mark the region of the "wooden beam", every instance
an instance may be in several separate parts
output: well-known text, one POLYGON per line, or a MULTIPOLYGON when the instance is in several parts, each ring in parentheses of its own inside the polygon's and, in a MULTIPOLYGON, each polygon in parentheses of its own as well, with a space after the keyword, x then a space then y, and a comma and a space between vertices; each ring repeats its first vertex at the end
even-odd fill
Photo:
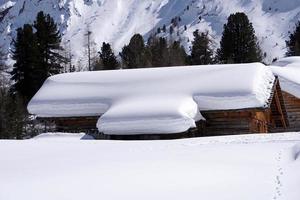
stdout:
POLYGON ((276 105, 281 117, 281 121, 283 126, 285 127, 283 128, 287 128, 287 127, 284 117, 283 112, 282 110, 280 101, 277 90, 276 89, 274 96, 275 94, 275 101, 276 105))

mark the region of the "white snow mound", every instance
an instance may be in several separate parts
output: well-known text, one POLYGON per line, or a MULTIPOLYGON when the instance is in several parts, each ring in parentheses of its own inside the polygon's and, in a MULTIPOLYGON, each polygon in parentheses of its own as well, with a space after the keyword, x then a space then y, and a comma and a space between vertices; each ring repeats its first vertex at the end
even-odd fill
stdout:
POLYGON ((269 68, 259 63, 228 65, 192 66, 140 69, 93 72, 83 72, 62 74, 50 77, 29 103, 28 108, 30 113, 43 117, 93 116, 101 116, 97 124, 100 131, 109 134, 167 133, 177 133, 185 131, 195 126, 195 122, 203 118, 199 111, 212 110, 240 109, 244 108, 263 107, 267 106, 274 80, 274 76, 269 68))

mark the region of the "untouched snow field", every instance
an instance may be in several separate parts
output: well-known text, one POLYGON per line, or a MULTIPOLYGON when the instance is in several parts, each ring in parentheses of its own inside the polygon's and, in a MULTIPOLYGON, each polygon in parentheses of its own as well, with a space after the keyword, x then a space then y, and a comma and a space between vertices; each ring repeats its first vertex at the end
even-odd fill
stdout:
POLYGON ((198 138, 178 140, 152 141, 108 141, 80 140, 85 134, 44 134, 30 140, 18 141, 0 140, 0 200, 77 200, 122 199, 139 200, 176 199, 243 200, 300 200, 300 133, 267 134, 198 138))

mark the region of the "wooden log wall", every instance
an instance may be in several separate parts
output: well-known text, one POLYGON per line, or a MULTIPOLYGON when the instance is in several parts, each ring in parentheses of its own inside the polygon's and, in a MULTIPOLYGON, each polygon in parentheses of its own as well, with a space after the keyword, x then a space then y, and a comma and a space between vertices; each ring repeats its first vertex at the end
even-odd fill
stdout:
POLYGON ((285 106, 287 113, 289 124, 289 126, 286 131, 300 131, 300 99, 288 93, 283 91, 282 93, 284 101, 285 106))
POLYGON ((66 131, 75 132, 97 132, 97 130, 96 126, 99 116, 95 116, 97 117, 80 117, 58 118, 54 118, 51 120, 55 121, 57 131, 68 132, 66 131))
POLYGON ((250 132, 253 133, 267 133, 269 132, 269 128, 271 120, 270 109, 265 109, 267 110, 251 112, 251 117, 250 132))
MULTIPOLYGON (((202 114, 206 119, 206 121, 200 121, 196 123, 197 127, 189 129, 189 130, 183 133, 173 134, 162 134, 144 135, 122 136, 107 136, 106 139, 170 139, 192 137, 207 136, 226 135, 239 134, 260 133, 264 133, 268 132, 268 130, 270 119, 270 111, 268 110, 247 109, 236 111, 237 110, 227 111, 212 111, 202 112, 202 114)), ((98 133, 96 126, 97 121, 99 117, 81 117, 59 118, 48 118, 47 121, 54 121, 56 125, 56 131, 67 132, 79 132, 98 133)), ((101 139, 104 134, 101 135, 101 139)))
POLYGON ((215 111, 217 112, 202 112, 202 115, 205 117, 206 121, 204 135, 207 136, 221 135, 240 134, 246 134, 251 133, 250 128, 251 130, 251 112, 244 111, 232 112, 219 112, 215 111))
POLYGON ((281 89, 279 82, 279 81, 276 77, 275 91, 274 89, 272 93, 271 97, 272 96, 270 108, 270 118, 271 122, 269 125, 269 131, 272 132, 281 132, 286 131, 289 126, 289 120, 287 114, 287 112, 284 99, 283 96, 283 92, 281 89))

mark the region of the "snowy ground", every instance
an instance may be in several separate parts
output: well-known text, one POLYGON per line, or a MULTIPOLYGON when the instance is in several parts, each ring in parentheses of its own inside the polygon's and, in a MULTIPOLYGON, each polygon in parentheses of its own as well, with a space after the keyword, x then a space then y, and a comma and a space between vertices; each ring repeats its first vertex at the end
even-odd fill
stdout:
POLYGON ((300 133, 294 133, 216 137, 163 141, 108 141, 80 140, 80 138, 89 139, 83 135, 85 134, 46 134, 30 140, 22 141, 0 141, 0 200, 73 200, 126 199, 135 200, 174 199, 245 200, 298 200, 300 196, 300 133))

